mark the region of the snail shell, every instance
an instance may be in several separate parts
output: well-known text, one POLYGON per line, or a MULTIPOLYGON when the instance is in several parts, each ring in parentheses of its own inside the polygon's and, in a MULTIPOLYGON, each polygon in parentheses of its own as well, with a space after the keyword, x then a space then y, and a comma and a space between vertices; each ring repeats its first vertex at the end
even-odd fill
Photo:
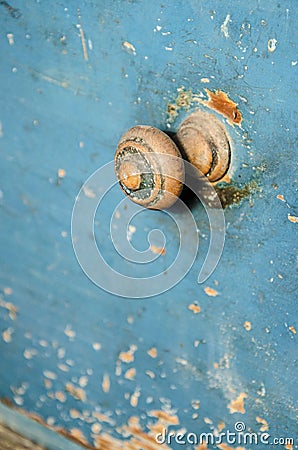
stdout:
POLYGON ((228 137, 222 124, 214 115, 198 110, 186 118, 180 126, 175 136, 175 141, 181 151, 185 155, 186 159, 201 171, 212 182, 218 181, 223 178, 229 169, 231 157, 231 149, 228 137))
POLYGON ((115 172, 121 188, 128 197, 133 201, 147 208, 156 209, 165 209, 170 207, 177 200, 182 190, 184 179, 184 163, 180 153, 176 145, 165 133, 151 126, 135 126, 127 131, 121 138, 115 154, 115 172), (171 155, 173 158, 166 157, 171 155))

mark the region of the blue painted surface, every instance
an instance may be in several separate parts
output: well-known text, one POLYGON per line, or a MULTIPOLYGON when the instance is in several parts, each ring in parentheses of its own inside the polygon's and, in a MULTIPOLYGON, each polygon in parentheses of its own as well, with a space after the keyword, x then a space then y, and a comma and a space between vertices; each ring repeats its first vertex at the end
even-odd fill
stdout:
MULTIPOLYGON (((268 421, 270 437, 297 437, 297 344, 296 253, 297 247, 296 224, 288 219, 297 216, 296 189, 297 89, 297 10, 295 1, 248 2, 171 2, 105 1, 99 2, 81 2, 79 15, 74 2, 15 2, 11 5, 22 13, 18 19, 4 5, 0 5, 1 37, 0 57, 1 97, 0 121, 1 195, 0 247, 1 332, 6 332, 0 342, 1 360, 0 395, 68 430, 79 428, 91 444, 94 438, 91 429, 94 411, 110 415, 114 423, 101 422, 102 430, 121 440, 115 427, 125 424, 132 415, 139 416, 144 431, 151 419, 148 412, 172 407, 179 419, 179 427, 196 433, 207 432, 222 421, 232 432, 236 421, 244 421, 248 430, 260 431, 256 416, 268 421), (120 136, 134 124, 147 124, 174 132, 188 112, 182 109, 174 122, 168 121, 167 104, 175 99, 181 85, 197 94, 204 93, 204 88, 224 90, 238 104, 243 116, 243 130, 226 125, 233 141, 234 163, 233 180, 240 188, 253 181, 258 188, 239 205, 224 210, 227 225, 225 249, 216 271, 204 285, 197 285, 197 276, 208 247, 209 225, 203 208, 197 203, 192 208, 201 239, 197 261, 183 281, 171 290, 152 299, 136 301, 115 297, 95 287, 83 273, 75 258, 70 237, 71 214, 75 198, 83 182, 99 167, 112 160, 120 136), (131 345, 137 346, 132 363, 122 365, 122 375, 115 374, 120 351, 128 351, 131 345), (248 395, 244 402, 246 413, 231 413, 227 405, 242 392, 248 395), (86 396, 85 402, 75 399, 65 388, 68 382, 78 387, 82 375, 81 384, 86 396), (110 390, 106 394, 101 387, 104 373, 110 376, 110 390), (123 375, 130 366, 136 369, 135 381, 127 380, 123 375), (56 374, 51 387, 45 385, 45 370, 56 374), (197 301, 202 311, 195 316, 187 307, 197 301), (88 62, 84 53, 78 24, 83 28, 88 62), (18 309, 15 321, 10 316, 8 301, 18 309), (268 52, 268 39, 277 39, 275 52, 268 52), (140 392, 136 408, 130 405, 131 394, 140 392), (206 286, 217 290, 216 298, 205 295, 206 286), (122 47, 125 40, 135 46, 135 54, 122 47), (158 354, 154 360, 146 352, 155 346, 158 354), (79 410, 81 419, 74 419, 70 409, 79 410), (200 400, 200 409, 193 410, 192 400, 200 400), (65 169, 66 177, 59 179, 57 169, 65 169), (253 328, 248 332, 243 325, 246 320, 253 328), (14 44, 9 44, 8 32, 13 34, 14 44), (156 375, 152 380, 146 373, 148 369, 156 375), (101 343, 100 351, 94 349, 94 343, 101 343), (209 78, 209 84, 201 83, 201 78, 209 78)), ((175 257, 178 246, 176 227, 163 212, 144 211, 134 222, 137 230, 131 241, 139 248, 146 249, 148 229, 161 228, 167 236, 167 253, 146 271, 164 270, 175 257)), ((96 231, 107 260, 120 270, 131 272, 131 266, 117 258, 109 240, 109 217, 123 195, 117 186, 111 190, 96 219, 96 231)), ((172 442, 171 448, 181 448, 172 442)))

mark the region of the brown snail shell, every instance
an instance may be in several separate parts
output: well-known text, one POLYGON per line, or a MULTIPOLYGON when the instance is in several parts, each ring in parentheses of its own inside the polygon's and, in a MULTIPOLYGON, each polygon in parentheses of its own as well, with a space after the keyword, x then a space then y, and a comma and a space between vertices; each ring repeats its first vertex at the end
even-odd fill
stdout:
POLYGON ((114 160, 115 164, 115 172, 121 188, 128 197, 134 202, 147 208, 156 209, 165 209, 170 207, 178 198, 182 190, 184 179, 184 163, 180 153, 176 145, 165 133, 151 126, 143 126, 139 125, 128 130, 121 138, 116 151, 114 160), (174 157, 169 159, 167 155, 174 157))
POLYGON ((187 160, 196 167, 212 182, 218 181, 223 178, 229 169, 231 157, 231 149, 228 137, 222 124, 214 115, 198 110, 193 113, 182 122, 174 138, 179 148, 187 160))

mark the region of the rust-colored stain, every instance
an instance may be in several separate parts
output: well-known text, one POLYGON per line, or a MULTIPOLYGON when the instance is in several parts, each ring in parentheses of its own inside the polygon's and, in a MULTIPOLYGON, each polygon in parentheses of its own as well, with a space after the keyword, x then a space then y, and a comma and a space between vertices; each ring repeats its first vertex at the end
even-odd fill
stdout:
POLYGON ((230 184, 230 185, 225 184, 224 186, 216 185, 215 189, 218 196, 224 209, 230 206, 237 205, 241 203, 243 199, 250 196, 253 192, 257 191, 258 187, 257 183, 255 181, 251 181, 243 187, 238 187, 234 185, 230 184))
POLYGON ((282 201, 285 202, 285 199, 283 195, 282 194, 278 194, 276 197, 278 197, 276 198, 282 201))
POLYGON ((214 297, 218 295, 218 292, 214 289, 210 287, 205 287, 204 290, 207 295, 210 296, 214 297))
POLYGON ((288 220, 293 223, 298 223, 298 217, 290 215, 289 213, 288 216, 288 220))
POLYGON ((260 427, 260 431, 263 432, 268 431, 269 428, 268 423, 265 419, 262 418, 257 416, 256 419, 257 423, 259 423, 263 426, 260 427))
POLYGON ((228 405, 228 407, 230 411, 231 414, 239 412, 240 413, 244 414, 245 412, 244 403, 244 399, 247 398, 247 394, 243 392, 239 394, 239 395, 235 400, 231 400, 231 401, 228 405))
POLYGON ((294 326, 289 326, 289 330, 294 334, 297 334, 297 332, 294 326))
POLYGON ((200 100, 203 105, 207 107, 216 111, 226 117, 231 125, 236 125, 240 126, 242 119, 242 115, 238 108, 236 103, 228 97, 228 96, 225 92, 218 90, 214 92, 210 91, 209 89, 205 88, 205 90, 208 96, 208 101, 200 100))

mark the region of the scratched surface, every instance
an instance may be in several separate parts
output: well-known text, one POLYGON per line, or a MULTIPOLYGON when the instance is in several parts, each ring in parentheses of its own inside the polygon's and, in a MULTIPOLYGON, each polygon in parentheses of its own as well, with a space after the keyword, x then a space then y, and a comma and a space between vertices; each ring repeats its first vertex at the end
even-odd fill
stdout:
MULTIPOLYGON (((296 280, 297 222, 296 185, 297 107, 297 6, 295 0, 277 1, 148 1, 118 1, 84 2, 11 0, 10 4, 0 1, 0 160, 1 167, 0 190, 0 332, 1 371, 0 395, 28 412, 38 414, 49 426, 62 428, 83 442, 99 448, 137 448, 163 448, 154 443, 154 436, 163 426, 196 433, 234 430, 235 421, 244 421, 247 431, 268 431, 272 438, 297 437, 297 287, 296 280), (134 124, 146 124, 174 132, 188 113, 198 107, 205 108, 198 100, 207 100, 206 89, 223 91, 236 103, 243 116, 241 127, 232 127, 223 116, 217 115, 226 126, 233 143, 232 185, 224 191, 227 204, 236 202, 228 198, 231 190, 243 200, 224 209, 227 227, 224 253, 214 274, 202 285, 197 284, 197 276, 208 247, 209 229, 207 217, 197 201, 191 207, 198 225, 200 244, 198 257, 188 275, 173 289, 152 299, 132 300, 112 296, 93 285, 78 265, 71 245, 70 222, 74 200, 82 184, 95 169, 112 160, 120 136, 134 124)), ((167 267, 176 256, 178 244, 176 227, 163 212, 144 211, 135 221, 132 242, 140 248, 146 248, 148 229, 161 228, 167 237, 166 253, 147 269, 152 274, 167 267)), ((123 195, 117 185, 109 194, 96 219, 96 228, 106 259, 117 268, 129 273, 130 266, 114 254, 109 238, 109 217, 123 195)), ((172 442, 167 448, 182 448, 179 444, 172 442)), ((229 448, 217 444, 208 448, 229 448)))

